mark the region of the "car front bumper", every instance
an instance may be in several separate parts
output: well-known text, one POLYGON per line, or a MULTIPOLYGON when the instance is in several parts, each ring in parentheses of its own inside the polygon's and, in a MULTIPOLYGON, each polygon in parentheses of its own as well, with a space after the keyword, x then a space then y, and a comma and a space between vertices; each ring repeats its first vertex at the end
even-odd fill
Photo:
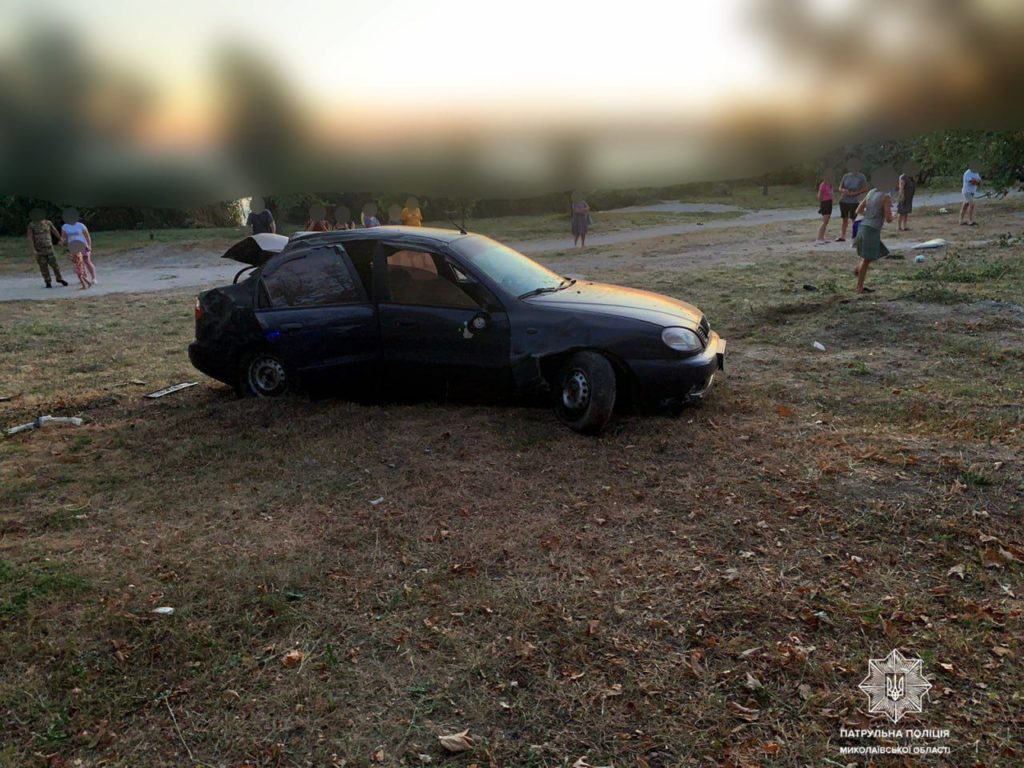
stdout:
POLYGON ((670 406, 687 404, 705 396, 712 386, 715 374, 724 369, 726 342, 716 332, 711 332, 707 346, 701 354, 685 358, 627 361, 635 377, 640 401, 647 406, 670 406))

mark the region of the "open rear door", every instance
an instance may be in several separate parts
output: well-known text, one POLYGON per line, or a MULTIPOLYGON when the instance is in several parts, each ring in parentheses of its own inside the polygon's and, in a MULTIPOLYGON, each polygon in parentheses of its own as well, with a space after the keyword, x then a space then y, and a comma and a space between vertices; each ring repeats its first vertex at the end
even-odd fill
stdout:
POLYGON ((255 235, 251 235, 231 246, 222 257, 253 266, 259 266, 276 254, 281 252, 288 243, 288 238, 282 235, 263 233, 255 235))

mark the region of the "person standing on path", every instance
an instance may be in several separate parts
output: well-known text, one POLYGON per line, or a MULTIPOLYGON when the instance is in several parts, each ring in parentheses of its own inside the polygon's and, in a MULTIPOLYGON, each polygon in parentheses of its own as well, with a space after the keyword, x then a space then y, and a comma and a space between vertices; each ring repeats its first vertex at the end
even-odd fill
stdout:
POLYGON ((819 227, 815 244, 820 245, 826 244, 825 233, 832 214, 833 206, 833 187, 834 175, 831 170, 826 170, 823 174, 823 178, 819 185, 817 196, 819 203, 819 207, 818 212, 822 217, 821 223, 819 227))
POLYGON ((586 236, 592 221, 590 213, 590 207, 584 199, 581 192, 573 192, 571 207, 570 208, 571 222, 571 229, 574 239, 574 246, 585 247, 586 236))
POLYGON ((857 293, 874 292, 863 285, 870 263, 889 255, 888 249, 881 240, 881 233, 884 223, 893 221, 891 191, 896 183, 895 173, 889 168, 883 167, 876 170, 872 177, 873 186, 856 210, 856 214, 865 216, 859 226, 855 244, 862 263, 853 271, 857 279, 857 293))
POLYGON ((264 200, 259 197, 253 197, 250 203, 250 212, 247 218, 246 224, 250 230, 250 234, 253 235, 268 233, 276 234, 276 223, 272 214, 266 207, 264 200))
POLYGON ((422 227, 423 215, 416 197, 412 196, 407 199, 405 206, 401 209, 401 223, 405 226, 422 227))
POLYGON ((61 230, 63 242, 68 248, 76 265, 76 274, 79 259, 84 268, 88 285, 82 285, 83 289, 97 283, 95 267, 92 258, 92 246, 91 235, 84 223, 80 222, 79 212, 73 206, 64 210, 62 216, 64 220, 61 230))
POLYGON ((63 286, 69 285, 63 278, 56 260, 53 244, 53 237, 60 241, 61 235, 52 222, 46 218, 43 209, 36 208, 30 211, 30 220, 27 230, 27 235, 30 246, 47 289, 52 287, 50 272, 52 268, 54 279, 63 286))
POLYGON ((962 191, 963 201, 961 208, 959 220, 960 225, 977 226, 974 220, 975 204, 976 195, 982 183, 982 177, 978 169, 980 165, 977 161, 972 161, 963 175, 962 191))
POLYGON ((331 227, 327 220, 327 215, 325 207, 316 203, 308 211, 309 217, 305 227, 305 231, 318 232, 325 232, 330 231, 331 227))
POLYGON ((861 170, 861 162, 855 158, 851 158, 847 163, 847 172, 841 179, 839 192, 840 192, 841 233, 835 242, 845 242, 848 224, 855 219, 858 206, 868 191, 867 178, 861 170))
POLYGON ((898 231, 909 231, 908 222, 908 217, 913 211, 913 200, 916 189, 916 178, 919 168, 915 162, 911 161, 903 165, 903 169, 898 181, 897 219, 898 231))

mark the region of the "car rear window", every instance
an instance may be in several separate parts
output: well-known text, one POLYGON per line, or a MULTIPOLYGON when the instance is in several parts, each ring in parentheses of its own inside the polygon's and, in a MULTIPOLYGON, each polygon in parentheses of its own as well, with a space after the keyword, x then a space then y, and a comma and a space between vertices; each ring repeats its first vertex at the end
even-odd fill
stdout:
POLYGON ((357 303, 366 301, 365 292, 347 257, 341 254, 331 245, 310 252, 306 256, 286 262, 263 280, 272 307, 305 307, 357 303))

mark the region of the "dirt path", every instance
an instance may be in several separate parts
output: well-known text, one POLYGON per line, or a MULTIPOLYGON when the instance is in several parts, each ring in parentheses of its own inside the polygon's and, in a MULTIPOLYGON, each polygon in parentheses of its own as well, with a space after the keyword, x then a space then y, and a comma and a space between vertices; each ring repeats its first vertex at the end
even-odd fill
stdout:
MULTIPOLYGON (((184 250, 163 245, 142 249, 104 261, 101 252, 97 259, 99 283, 87 291, 80 290, 70 268, 64 272, 70 286, 45 289, 36 273, 0 278, 0 301, 65 299, 119 293, 137 293, 189 288, 206 288, 230 282, 240 265, 221 259, 222 251, 199 249, 184 250)), ((750 211, 737 218, 710 220, 704 224, 688 223, 656 226, 604 234, 597 232, 589 237, 586 261, 578 257, 571 257, 572 266, 593 268, 602 255, 590 252, 591 248, 700 232, 810 221, 818 218, 816 210, 809 208, 750 211)), ((572 249, 569 237, 560 237, 508 243, 526 254, 539 255, 572 249)), ((727 243, 712 249, 714 258, 747 258, 756 252, 763 253, 767 246, 762 242, 727 243)), ((695 213, 695 203, 664 202, 659 204, 622 209, 695 213)), ((941 205, 952 206, 959 204, 960 194, 950 193, 918 197, 918 207, 941 205)), ((707 213, 723 209, 740 210, 732 206, 708 205, 696 207, 707 213)), ((845 244, 830 244, 823 249, 838 250, 845 244)), ((698 257, 703 252, 696 250, 687 256, 698 257)), ((808 240, 814 235, 808 230, 808 240)))

